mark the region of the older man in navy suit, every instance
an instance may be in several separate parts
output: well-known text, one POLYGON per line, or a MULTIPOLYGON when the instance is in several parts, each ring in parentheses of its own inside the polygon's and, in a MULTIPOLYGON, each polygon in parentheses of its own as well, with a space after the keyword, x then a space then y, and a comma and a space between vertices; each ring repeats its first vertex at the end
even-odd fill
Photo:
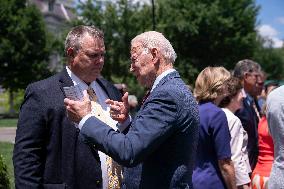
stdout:
MULTIPOLYGON (((197 103, 178 73, 173 67, 176 56, 174 49, 168 40, 160 33, 153 31, 140 34, 131 41, 131 66, 130 71, 134 73, 139 83, 149 89, 150 93, 148 97, 144 102, 136 116, 132 121, 128 133, 124 134, 116 132, 95 117, 89 114, 91 106, 86 94, 84 101, 74 101, 67 99, 64 100, 68 111, 69 117, 74 121, 79 122, 80 134, 88 141, 92 143, 100 150, 111 156, 115 160, 125 166, 130 167, 134 166, 142 162, 142 172, 140 184, 140 188, 154 189, 177 188, 192 188, 192 182, 191 180, 198 139, 198 130, 199 120, 197 103)), ((126 93, 120 102, 110 100, 106 102, 111 104, 111 116, 122 123, 127 121, 127 95, 126 93)))

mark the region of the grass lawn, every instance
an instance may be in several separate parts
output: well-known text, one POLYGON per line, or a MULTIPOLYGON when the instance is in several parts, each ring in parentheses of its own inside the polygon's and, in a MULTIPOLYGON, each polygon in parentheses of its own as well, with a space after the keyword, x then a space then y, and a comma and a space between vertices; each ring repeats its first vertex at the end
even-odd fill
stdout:
POLYGON ((14 118, 15 119, 0 119, 0 127, 16 127, 17 125, 18 119, 14 118))
POLYGON ((15 146, 11 143, 5 142, 0 142, 0 154, 2 154, 4 159, 5 164, 7 165, 9 176, 11 189, 12 189, 16 188, 14 186, 14 173, 12 161, 13 146, 15 146))

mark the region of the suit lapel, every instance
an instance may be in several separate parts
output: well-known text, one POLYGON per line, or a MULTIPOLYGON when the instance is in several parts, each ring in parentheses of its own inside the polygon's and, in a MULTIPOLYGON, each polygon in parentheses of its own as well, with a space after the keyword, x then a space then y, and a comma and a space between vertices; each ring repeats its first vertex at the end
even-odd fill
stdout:
POLYGON ((109 98, 111 99, 118 100, 122 100, 119 98, 121 98, 119 94, 118 90, 114 90, 113 88, 115 88, 111 85, 106 80, 98 78, 96 81, 97 81, 97 82, 106 93, 109 98))
POLYGON ((73 82, 67 72, 66 68, 64 68, 59 74, 59 80, 60 88, 65 97, 66 97, 64 92, 63 87, 69 87, 74 85, 73 82))

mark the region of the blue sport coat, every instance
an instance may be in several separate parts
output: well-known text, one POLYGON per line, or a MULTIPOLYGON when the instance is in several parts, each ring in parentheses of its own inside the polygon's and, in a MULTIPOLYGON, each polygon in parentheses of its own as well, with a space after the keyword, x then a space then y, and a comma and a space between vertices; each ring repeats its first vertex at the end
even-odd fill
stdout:
POLYGON ((253 107, 249 105, 246 98, 244 98, 243 101, 243 106, 240 110, 236 111, 235 115, 240 119, 243 127, 246 132, 247 132, 248 136, 248 142, 247 147, 250 165, 252 170, 255 168, 257 162, 258 156, 258 119, 254 109, 253 108, 253 107))
POLYGON ((192 94, 179 76, 178 72, 174 71, 163 78, 152 92, 141 108, 132 122, 129 130, 127 134, 123 134, 115 131, 95 117, 91 117, 87 119, 82 128, 80 133, 84 139, 93 144, 100 150, 109 155, 120 164, 127 167, 132 167, 142 162, 142 171, 141 175, 140 188, 154 189, 163 188, 192 188, 192 175, 198 140, 199 115, 197 104, 192 94))

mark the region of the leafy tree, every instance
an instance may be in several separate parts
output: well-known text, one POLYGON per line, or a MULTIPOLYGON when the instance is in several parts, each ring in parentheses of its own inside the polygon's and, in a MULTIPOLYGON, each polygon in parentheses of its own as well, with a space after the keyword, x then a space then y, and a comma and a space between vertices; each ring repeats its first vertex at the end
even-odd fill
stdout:
POLYGON ((255 27, 258 8, 255 4, 254 0, 178 0, 174 1, 170 0, 157 0, 158 4, 157 13, 157 28, 168 36, 173 43, 178 55, 177 67, 182 74, 190 83, 194 82, 196 74, 206 66, 221 65, 228 69, 232 69, 237 61, 244 58, 248 58, 252 57, 256 44, 256 36, 255 27))
POLYGON ((271 40, 259 37, 258 38, 258 48, 255 50, 254 55, 254 60, 258 62, 266 73, 267 73, 267 79, 269 79, 284 80, 284 47, 280 48, 273 48, 272 45, 273 42, 271 40))
POLYGON ((0 189, 6 189, 10 187, 10 183, 9 180, 7 167, 5 163, 4 162, 3 157, 0 153, 0 189))
MULTIPOLYGON (((176 66, 184 79, 189 83, 193 83, 198 73, 205 67, 211 65, 222 65, 231 70, 239 59, 252 58, 257 45, 256 41, 257 37, 255 29, 258 10, 254 0, 155 0, 156 30, 162 32, 171 41, 178 56, 176 66)), ((119 0, 117 2, 109 1, 90 1, 90 0, 80 6, 81 23, 89 24, 93 24, 101 28, 105 33, 105 41, 107 50, 106 61, 103 72, 103 76, 115 82, 126 82, 130 87, 137 94, 140 88, 136 84, 135 78, 128 73, 129 63, 129 50, 130 40, 136 35, 145 31, 152 30, 152 9, 151 4, 145 4, 133 3, 133 1, 119 0)))
POLYGON ((42 16, 38 9, 34 6, 29 4, 24 0, 0 0, 0 28, 1 26, 0 35, 0 79, 2 87, 10 91, 10 113, 14 113, 13 106, 13 93, 26 87, 28 83, 38 80, 50 74, 47 61, 49 56, 49 51, 47 47, 47 35, 42 16))

